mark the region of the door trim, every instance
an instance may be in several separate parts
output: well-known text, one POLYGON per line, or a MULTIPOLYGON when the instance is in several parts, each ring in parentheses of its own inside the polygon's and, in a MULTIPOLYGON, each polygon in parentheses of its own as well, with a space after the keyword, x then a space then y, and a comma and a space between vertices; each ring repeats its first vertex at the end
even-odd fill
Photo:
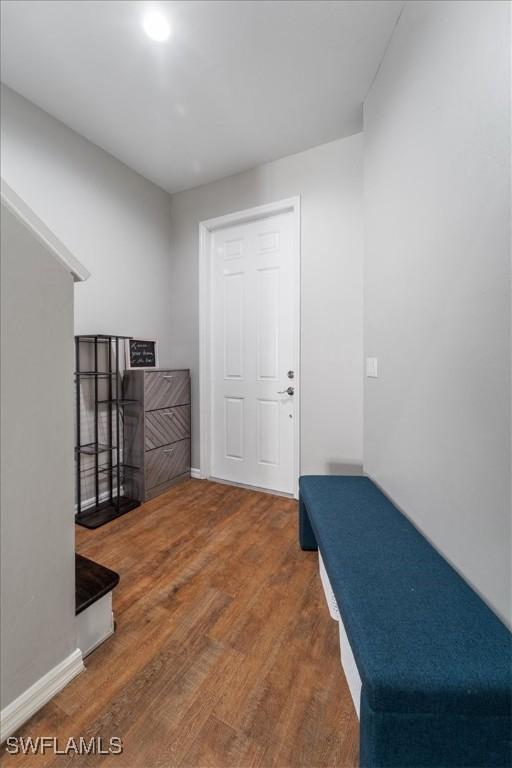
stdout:
POLYGON ((297 369, 295 373, 297 384, 295 399, 296 403, 294 433, 294 453, 293 462, 296 484, 294 495, 298 498, 298 480, 300 467, 300 235, 300 195, 294 197, 232 213, 200 222, 199 227, 199 375, 200 397, 200 476, 207 479, 211 477, 211 423, 212 401, 211 355, 212 341, 211 335, 212 297, 212 275, 211 242, 213 233, 224 228, 263 219, 283 213, 291 213, 293 217, 293 226, 294 238, 293 249, 295 268, 294 308, 295 326, 294 351, 297 369))

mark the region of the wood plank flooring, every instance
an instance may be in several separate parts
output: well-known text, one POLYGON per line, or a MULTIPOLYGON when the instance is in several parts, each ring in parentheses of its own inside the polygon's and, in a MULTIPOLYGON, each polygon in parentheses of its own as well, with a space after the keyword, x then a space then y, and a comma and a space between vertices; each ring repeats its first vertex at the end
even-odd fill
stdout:
POLYGON ((358 765, 358 724, 339 659, 337 624, 330 619, 321 590, 316 553, 299 551, 295 501, 216 483, 189 480, 96 531, 76 527, 77 551, 120 573, 121 580, 113 595, 117 632, 85 660, 87 669, 20 730, 17 736, 57 736, 62 746, 70 737, 121 737, 124 754, 102 756, 2 755, 2 766, 69 766, 113 768, 352 768, 358 765))

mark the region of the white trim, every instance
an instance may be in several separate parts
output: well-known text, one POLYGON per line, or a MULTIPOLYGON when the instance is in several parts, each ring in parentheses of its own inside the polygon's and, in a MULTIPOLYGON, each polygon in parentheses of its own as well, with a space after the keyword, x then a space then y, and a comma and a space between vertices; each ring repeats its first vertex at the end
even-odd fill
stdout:
POLYGON ((200 227, 210 233, 233 225, 243 224, 251 221, 255 221, 286 212, 296 212, 300 210, 300 195, 279 201, 235 212, 200 222, 200 227))
POLYGON ((190 471, 191 477, 191 478, 196 479, 206 479, 204 475, 202 475, 201 470, 198 468, 192 467, 190 471))
POLYGON ((207 480, 217 483, 233 487, 240 488, 263 493, 284 498, 292 499, 296 498, 294 494, 280 491, 273 489, 265 488, 260 486, 250 485, 229 480, 218 478, 214 476, 210 476, 207 480))
POLYGON ((293 495, 298 499, 298 480, 300 472, 300 284, 301 243, 300 233, 300 194, 298 196, 232 213, 200 222, 199 227, 199 320, 200 342, 199 368, 200 405, 200 477, 209 478, 211 474, 211 428, 210 424, 211 404, 211 379, 210 372, 211 366, 210 351, 211 347, 210 320, 212 309, 211 282, 212 277, 211 262, 211 236, 217 230, 237 224, 242 224, 280 214, 290 212, 294 218, 294 228, 296 263, 297 274, 296 279, 295 305, 296 331, 295 339, 296 379, 297 385, 295 394, 296 410, 294 444, 294 476, 297 480, 293 495))
POLYGON ((72 254, 69 250, 53 233, 48 227, 2 178, 1 183, 1 203, 11 213, 27 228, 31 231, 34 236, 59 262, 65 269, 71 273, 75 282, 84 281, 90 276, 89 272, 72 254))
POLYGON ((77 649, 37 681, 29 688, 3 709, 0 714, 0 742, 4 742, 7 738, 19 728, 70 682, 73 678, 85 669, 81 651, 77 649))

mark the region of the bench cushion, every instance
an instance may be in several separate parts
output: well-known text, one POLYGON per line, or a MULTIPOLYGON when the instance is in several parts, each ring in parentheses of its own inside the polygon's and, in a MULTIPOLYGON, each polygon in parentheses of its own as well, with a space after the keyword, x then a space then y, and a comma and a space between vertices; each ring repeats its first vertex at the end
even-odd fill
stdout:
POLYGON ((510 715, 512 703, 511 694, 512 635, 479 597, 409 521, 367 477, 306 476, 300 479, 300 492, 346 627, 370 706, 375 710, 390 710, 396 712, 451 712, 455 709, 460 714, 488 713, 510 715))

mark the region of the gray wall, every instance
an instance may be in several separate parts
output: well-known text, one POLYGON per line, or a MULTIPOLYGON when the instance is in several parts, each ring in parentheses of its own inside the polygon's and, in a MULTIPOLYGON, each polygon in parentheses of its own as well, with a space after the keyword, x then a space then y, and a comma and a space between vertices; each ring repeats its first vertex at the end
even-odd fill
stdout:
POLYGON ((365 263, 365 355, 379 357, 380 379, 366 379, 364 428, 365 468, 506 621, 511 619, 511 594, 510 311, 510 39, 509 2, 408 2, 365 105, 365 208, 367 241, 365 263))
POLYGON ((253 170, 172 196, 173 283, 177 288, 172 297, 173 364, 192 369, 193 437, 193 466, 199 467, 198 320, 199 316, 198 297, 198 225, 202 220, 301 194, 301 462, 302 472, 319 473, 357 471, 362 462, 362 136, 358 134, 264 165, 253 170))
POLYGON ((193 464, 199 467, 198 356, 198 222, 214 216, 299 194, 302 198, 302 470, 312 472, 347 471, 362 465, 362 135, 350 137, 172 197, 6 87, 2 85, 2 175, 10 186, 22 197, 91 272, 91 279, 76 287, 75 332, 103 331, 159 337, 161 366, 183 366, 192 368, 194 417, 193 464))
POLYGON ((3 708, 76 649, 74 574, 73 469, 73 277, 34 240, 28 231, 2 205, 1 238, 1 535, 1 704, 3 708))
POLYGON ((114 158, 3 85, 1 95, 1 156, 2 176, 7 182, 71 251, 91 272, 90 280, 76 286, 75 317, 75 333, 105 332, 154 337, 159 338, 161 366, 172 364, 170 316, 171 264, 170 196, 114 158))

